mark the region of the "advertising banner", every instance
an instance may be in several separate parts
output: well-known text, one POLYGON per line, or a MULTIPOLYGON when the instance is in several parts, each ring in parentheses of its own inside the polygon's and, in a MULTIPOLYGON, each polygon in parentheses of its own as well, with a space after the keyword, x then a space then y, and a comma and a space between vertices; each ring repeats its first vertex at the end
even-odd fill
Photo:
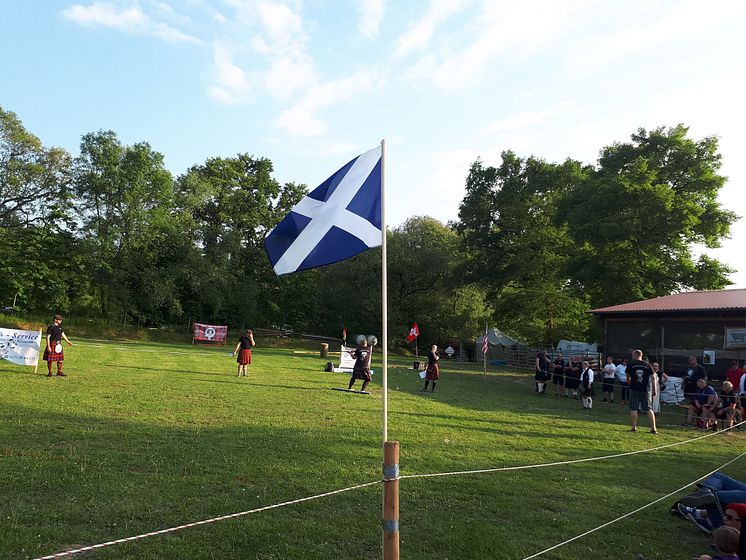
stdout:
POLYGON ((193 337, 193 341, 201 341, 225 344, 226 343, 228 328, 227 326, 211 325, 206 324, 194 323, 193 337))
POLYGON ((34 366, 38 365, 42 335, 40 331, 18 330, 14 329, 0 328, 0 359, 4 359, 18 365, 34 366))

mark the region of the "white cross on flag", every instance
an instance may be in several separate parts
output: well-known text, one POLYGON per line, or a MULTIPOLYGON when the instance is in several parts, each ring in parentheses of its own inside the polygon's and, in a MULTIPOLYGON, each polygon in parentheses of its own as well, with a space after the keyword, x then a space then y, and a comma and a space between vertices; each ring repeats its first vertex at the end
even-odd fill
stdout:
POLYGON ((331 264, 351 257, 365 250, 382 245, 381 216, 381 145, 360 155, 344 166, 301 200, 265 238, 265 248, 277 276, 331 264))

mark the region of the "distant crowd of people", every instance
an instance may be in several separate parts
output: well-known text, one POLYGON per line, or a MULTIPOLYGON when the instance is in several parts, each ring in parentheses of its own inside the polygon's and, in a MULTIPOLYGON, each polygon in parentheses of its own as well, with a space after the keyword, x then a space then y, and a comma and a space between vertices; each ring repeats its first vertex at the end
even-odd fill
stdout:
MULTIPOLYGON (((719 392, 710 384, 707 371, 693 355, 688 360, 688 368, 684 383, 684 394, 687 410, 685 425, 706 429, 730 428, 743 418, 743 409, 746 404, 746 373, 738 361, 732 361, 719 392)), ((661 393, 670 379, 657 362, 651 363, 645 360, 642 350, 633 350, 632 360, 622 359, 616 363, 613 356, 608 356, 601 372, 601 390, 604 402, 614 403, 616 383, 620 386, 620 403, 630 407, 631 431, 637 431, 638 412, 646 413, 652 434, 657 433, 655 414, 661 411, 661 393)), ((535 364, 535 391, 539 394, 546 394, 549 387, 553 384, 555 395, 580 399, 584 409, 592 409, 596 376, 591 363, 577 354, 566 360, 559 351, 553 357, 544 351, 537 353, 535 364)))

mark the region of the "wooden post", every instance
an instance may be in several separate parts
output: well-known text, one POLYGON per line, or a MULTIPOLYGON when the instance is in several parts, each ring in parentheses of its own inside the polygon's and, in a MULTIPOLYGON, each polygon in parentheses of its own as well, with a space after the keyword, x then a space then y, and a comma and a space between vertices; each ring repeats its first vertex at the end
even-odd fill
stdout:
POLYGON ((383 488, 383 560, 399 560, 400 556, 399 543, 399 441, 386 441, 384 445, 383 488))

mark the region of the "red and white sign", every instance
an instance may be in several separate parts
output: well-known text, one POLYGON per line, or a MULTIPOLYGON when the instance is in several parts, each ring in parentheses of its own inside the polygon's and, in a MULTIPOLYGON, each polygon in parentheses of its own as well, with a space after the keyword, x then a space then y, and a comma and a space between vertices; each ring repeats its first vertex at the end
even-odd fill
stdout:
POLYGON ((225 343, 227 338, 228 326, 223 326, 202 324, 198 323, 194 323, 193 340, 211 342, 225 343))

